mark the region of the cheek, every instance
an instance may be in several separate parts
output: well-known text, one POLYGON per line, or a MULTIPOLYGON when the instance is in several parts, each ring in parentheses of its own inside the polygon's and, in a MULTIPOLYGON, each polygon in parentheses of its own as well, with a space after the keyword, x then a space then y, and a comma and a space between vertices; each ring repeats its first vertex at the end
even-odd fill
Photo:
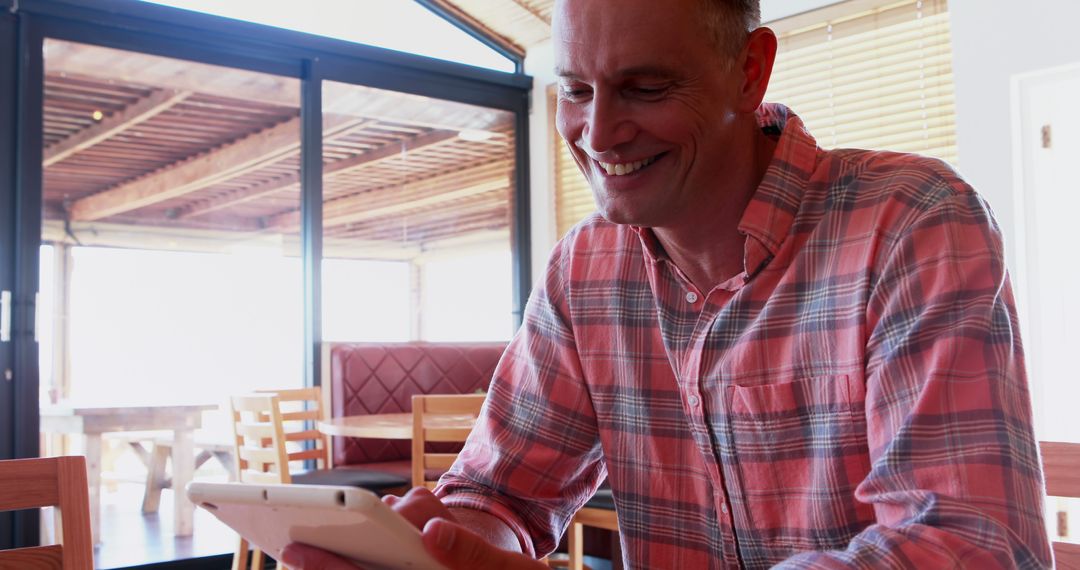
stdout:
POLYGON ((572 143, 580 138, 582 129, 584 125, 584 116, 579 109, 564 102, 559 102, 556 111, 556 129, 565 140, 572 143))

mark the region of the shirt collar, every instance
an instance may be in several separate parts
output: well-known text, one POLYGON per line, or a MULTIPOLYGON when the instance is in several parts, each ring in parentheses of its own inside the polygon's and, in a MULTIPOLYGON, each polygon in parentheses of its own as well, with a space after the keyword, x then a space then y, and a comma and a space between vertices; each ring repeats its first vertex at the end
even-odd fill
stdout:
MULTIPOLYGON (((815 140, 806 129, 801 119, 787 107, 781 104, 763 103, 755 113, 759 126, 767 134, 780 134, 772 160, 759 186, 743 214, 738 229, 749 238, 744 247, 744 278, 748 279, 755 274, 776 254, 787 235, 801 202, 804 190, 818 162, 818 148, 815 140)), ((634 226, 634 230, 640 238, 646 259, 653 262, 669 258, 651 229, 634 226)))
MULTIPOLYGON (((758 241, 771 257, 776 254, 787 235, 801 202, 805 189, 818 161, 818 148, 815 140, 806 129, 801 119, 787 107, 779 104, 764 103, 757 110, 758 125, 766 132, 781 133, 771 162, 758 188, 744 212, 738 228, 740 232, 758 241)), ((758 268, 751 259, 747 259, 746 271, 751 275, 758 268)))

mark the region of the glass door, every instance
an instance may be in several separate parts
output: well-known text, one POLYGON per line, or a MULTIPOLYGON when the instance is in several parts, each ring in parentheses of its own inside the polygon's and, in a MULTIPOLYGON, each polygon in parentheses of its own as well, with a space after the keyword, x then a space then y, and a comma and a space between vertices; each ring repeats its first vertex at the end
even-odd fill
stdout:
POLYGON ((515 196, 515 115, 508 111, 327 80, 323 84, 323 339, 329 341, 433 341, 452 342, 507 341, 515 331, 512 226, 515 196), (354 125, 345 131, 340 124, 354 125))
MULTIPOLYGON (((303 307, 299 225, 274 224, 274 220, 300 209, 300 79, 55 39, 44 40, 44 65, 39 327, 41 428, 44 454, 81 453, 88 457, 92 524, 97 543, 95 567, 111 568, 226 553, 235 549, 235 535, 207 513, 195 510, 179 490, 191 479, 228 480, 231 426, 225 410, 229 396, 264 389, 298 388, 303 385, 303 307)), ((356 119, 338 126, 347 131, 363 122, 356 119)))

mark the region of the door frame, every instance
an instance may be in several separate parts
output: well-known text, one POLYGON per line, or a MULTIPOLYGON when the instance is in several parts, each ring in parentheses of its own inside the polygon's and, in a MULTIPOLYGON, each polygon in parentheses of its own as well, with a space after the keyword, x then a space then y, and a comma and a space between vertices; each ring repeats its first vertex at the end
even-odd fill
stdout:
MULTIPOLYGON (((1016 275, 1012 276, 1015 284, 1017 309, 1020 317, 1021 335, 1028 346, 1039 346, 1041 335, 1037 321, 1042 301, 1036 293, 1034 283, 1038 267, 1034 249, 1038 244, 1034 243, 1031 232, 1041 223, 1036 217, 1038 197, 1032 192, 1035 187, 1033 157, 1032 153, 1039 143, 1028 121, 1027 114, 1032 88, 1060 77, 1080 77, 1080 64, 1073 63, 1016 75, 1011 79, 1013 172, 1013 200, 1015 227, 1013 237, 1016 255, 1016 275)), ((1041 411, 1046 394, 1044 388, 1033 367, 1033 363, 1029 359, 1028 372, 1033 381, 1029 381, 1032 401, 1037 411, 1041 411)), ((1035 417, 1037 434, 1044 430, 1042 415, 1035 417)))

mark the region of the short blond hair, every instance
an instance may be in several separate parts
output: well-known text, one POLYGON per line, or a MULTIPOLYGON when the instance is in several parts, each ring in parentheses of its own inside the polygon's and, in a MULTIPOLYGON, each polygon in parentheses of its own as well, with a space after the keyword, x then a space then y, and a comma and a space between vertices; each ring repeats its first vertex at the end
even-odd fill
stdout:
POLYGON ((702 0, 701 4, 703 11, 704 21, 713 40, 722 55, 730 59, 737 57, 742 50, 750 33, 761 25, 760 0, 702 0))

